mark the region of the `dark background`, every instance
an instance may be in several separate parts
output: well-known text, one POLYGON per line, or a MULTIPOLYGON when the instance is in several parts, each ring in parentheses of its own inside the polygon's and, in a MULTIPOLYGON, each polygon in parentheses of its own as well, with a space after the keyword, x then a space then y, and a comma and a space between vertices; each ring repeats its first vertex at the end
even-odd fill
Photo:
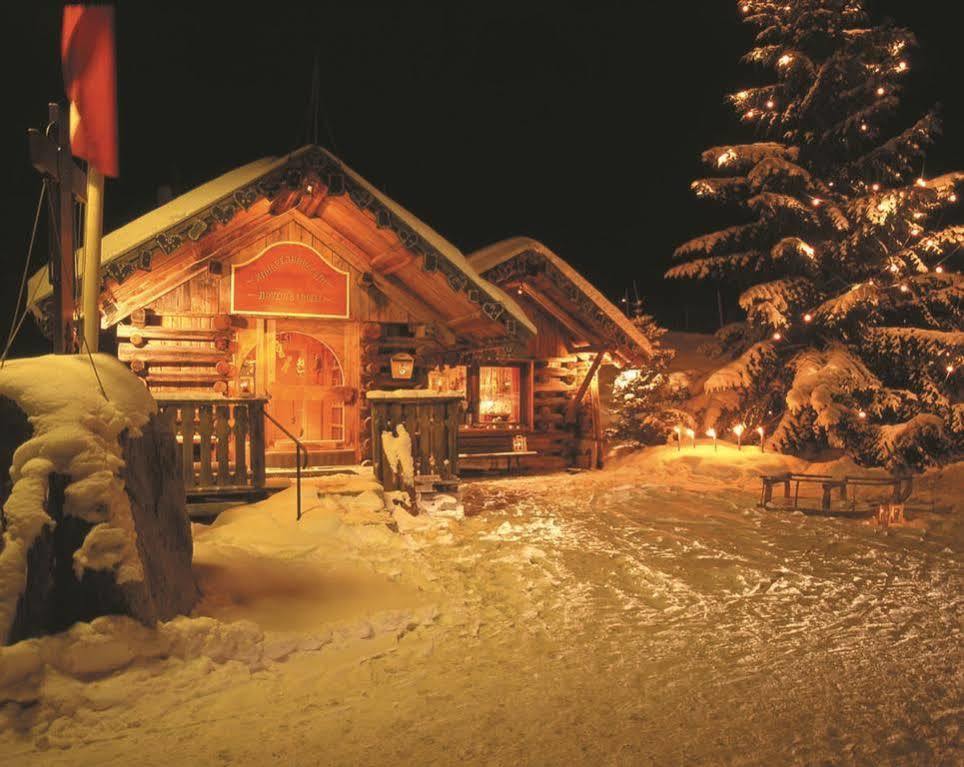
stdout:
MULTIPOLYGON (((121 178, 107 185, 105 232, 155 207, 158 187, 167 183, 178 193, 254 159, 286 152, 310 140, 307 117, 315 50, 321 57, 321 116, 318 141, 466 252, 506 237, 524 234, 543 241, 617 301, 635 282, 650 311, 672 328, 711 330, 717 325, 715 292, 707 286, 661 279, 676 244, 733 219, 692 199, 687 185, 701 172, 698 153, 714 144, 753 140, 734 120, 722 96, 754 81, 755 72, 738 62, 753 38, 731 0, 695 2, 485 3, 372 2, 256 3, 121 3, 117 13, 121 178)), ((0 246, 5 265, 0 283, 0 332, 8 331, 41 180, 28 163, 25 130, 44 125, 47 100, 64 99, 59 57, 60 3, 34 2, 0 10, 6 41, 2 52, 5 86, 0 142, 3 218, 0 246)), ((917 32, 922 47, 909 56, 908 119, 942 101, 946 136, 927 156, 927 175, 964 167, 962 75, 959 29, 949 0, 913 3, 871 0, 872 9, 917 32)), ((32 321, 26 322, 13 354, 37 353, 48 348, 32 321)), ((47 258, 43 239, 33 253, 36 268, 47 258)), ((731 295, 726 298, 729 320, 736 316, 731 295)))

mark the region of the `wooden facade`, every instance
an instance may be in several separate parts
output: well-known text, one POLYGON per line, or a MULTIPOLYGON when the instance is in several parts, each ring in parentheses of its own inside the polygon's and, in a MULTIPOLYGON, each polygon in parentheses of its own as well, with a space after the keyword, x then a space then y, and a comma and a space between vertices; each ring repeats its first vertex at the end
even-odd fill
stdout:
MULTIPOLYGON (((104 331, 114 331, 117 356, 143 378, 181 433, 187 486, 197 491, 263 483, 264 473, 294 467, 297 440, 307 451, 310 465, 355 464, 374 457, 368 391, 427 387, 435 372, 458 367, 468 380, 458 436, 460 453, 493 453, 525 435, 535 468, 599 465, 603 448, 598 403, 598 372, 601 363, 634 364, 645 359, 649 345, 611 304, 556 256, 531 240, 507 241, 468 258, 322 148, 308 147, 285 157, 254 162, 192 191, 105 237, 101 305, 104 331), (511 414, 484 414, 493 403, 478 396, 489 385, 512 392, 511 414), (393 371, 392 360, 411 359, 409 376, 393 371), (253 412, 267 414, 252 426, 253 412)), ((34 309, 41 319, 50 293, 44 270, 33 278, 29 292, 40 297, 34 309)))

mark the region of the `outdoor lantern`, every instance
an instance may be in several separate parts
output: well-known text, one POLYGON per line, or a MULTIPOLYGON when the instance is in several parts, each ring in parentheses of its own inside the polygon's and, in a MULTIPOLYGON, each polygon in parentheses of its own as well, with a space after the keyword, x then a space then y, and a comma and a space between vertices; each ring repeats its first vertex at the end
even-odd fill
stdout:
POLYGON ((402 352, 396 354, 391 357, 391 371, 393 379, 411 379, 414 371, 414 357, 410 354, 402 352))

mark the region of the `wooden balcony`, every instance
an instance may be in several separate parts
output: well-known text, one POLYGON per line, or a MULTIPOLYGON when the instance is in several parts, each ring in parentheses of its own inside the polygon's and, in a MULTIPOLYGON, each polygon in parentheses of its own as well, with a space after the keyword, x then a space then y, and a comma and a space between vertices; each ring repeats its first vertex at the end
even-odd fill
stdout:
POLYGON ((264 399, 185 396, 166 394, 156 398, 160 417, 168 422, 180 445, 179 464, 184 480, 186 493, 189 497, 218 496, 247 496, 261 494, 265 488, 265 456, 264 399))

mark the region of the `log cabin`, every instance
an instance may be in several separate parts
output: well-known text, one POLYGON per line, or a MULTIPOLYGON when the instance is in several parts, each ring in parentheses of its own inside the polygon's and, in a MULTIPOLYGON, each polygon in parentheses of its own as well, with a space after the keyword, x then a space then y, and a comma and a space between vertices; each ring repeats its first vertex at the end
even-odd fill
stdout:
MULTIPOLYGON (((249 493, 265 487, 265 476, 307 466, 355 465, 380 456, 377 443, 382 428, 405 422, 416 435, 432 390, 445 402, 457 395, 464 405, 439 411, 457 415, 437 444, 451 446, 444 465, 453 476, 463 455, 466 469, 501 465, 504 452, 534 468, 599 465, 602 453, 597 390, 601 364, 643 364, 650 351, 647 341, 624 315, 560 258, 531 239, 510 240, 467 256, 325 149, 309 145, 284 156, 258 160, 201 185, 103 237, 100 305, 103 350, 115 353, 150 388, 183 447, 182 467, 189 496, 249 493), (393 400, 373 428, 372 391, 419 389, 419 396, 393 400)), ((49 326, 50 286, 44 269, 31 279, 34 315, 49 326)), ((435 415, 429 415, 421 431, 435 430, 435 415)))

